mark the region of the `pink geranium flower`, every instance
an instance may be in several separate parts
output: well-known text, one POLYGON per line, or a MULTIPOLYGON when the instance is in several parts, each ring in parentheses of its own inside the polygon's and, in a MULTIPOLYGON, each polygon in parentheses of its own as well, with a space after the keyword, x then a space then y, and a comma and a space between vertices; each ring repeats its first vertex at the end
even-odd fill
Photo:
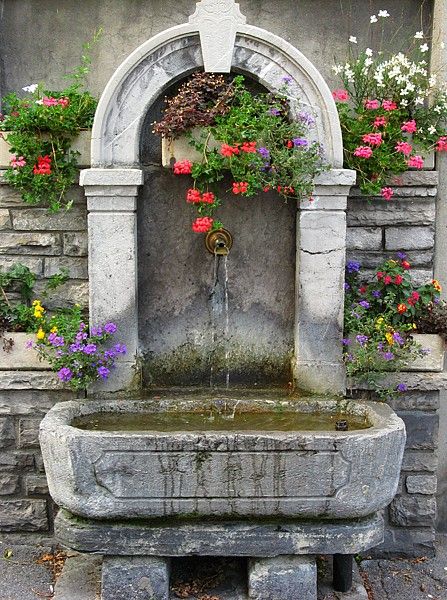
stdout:
POLYGON ((10 162, 11 167, 15 168, 19 168, 24 166, 26 165, 26 161, 23 156, 21 156, 17 157, 16 155, 12 155, 10 162))
POLYGON ((384 116, 380 116, 375 118, 373 125, 376 128, 383 126, 386 126, 387 122, 387 120, 384 116))
POLYGON ((371 110, 378 109, 380 106, 380 102, 376 99, 372 100, 366 100, 365 103, 365 108, 371 110))
POLYGON ((439 151, 447 151, 447 136, 443 136, 441 137, 440 137, 436 144, 436 150, 439 151))
POLYGON ((59 104, 58 99, 52 97, 48 97, 44 96, 42 99, 42 104, 46 106, 55 106, 59 104))
POLYGON ((418 169, 422 169, 424 164, 423 158, 422 157, 418 155, 413 155, 415 156, 411 156, 408 160, 407 163, 409 167, 413 167, 418 169))
POLYGON ((384 110, 388 111, 392 111, 397 109, 397 105, 395 102, 388 100, 383 100, 382 102, 382 106, 384 110))
POLYGON ((332 92, 333 98, 337 101, 344 102, 348 100, 349 96, 347 91, 343 89, 337 89, 332 92))
POLYGON ((381 133, 370 133, 362 136, 362 141, 365 143, 376 146, 380 146, 383 142, 381 133))
POLYGON ((398 142, 395 147, 395 151, 402 153, 407 156, 411 154, 412 150, 412 146, 410 143, 406 142, 398 142))
POLYGON ((413 133, 417 131, 417 128, 415 120, 413 119, 402 124, 401 129, 402 131, 410 133, 413 133))
POLYGON ((369 158, 371 157, 373 152, 371 148, 368 146, 360 146, 356 148, 354 152, 354 156, 364 158, 369 158))
POLYGON ((382 187, 381 193, 382 197, 386 200, 389 201, 394 194, 394 192, 392 188, 388 187, 384 187, 383 189, 382 187))

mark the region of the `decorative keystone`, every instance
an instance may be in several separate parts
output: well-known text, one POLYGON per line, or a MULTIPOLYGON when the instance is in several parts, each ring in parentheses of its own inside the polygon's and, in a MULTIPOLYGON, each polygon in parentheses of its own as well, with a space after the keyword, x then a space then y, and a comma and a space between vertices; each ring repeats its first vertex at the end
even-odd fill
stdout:
POLYGON ((203 0, 198 2, 195 13, 189 17, 189 22, 197 26, 200 36, 205 72, 230 72, 236 36, 238 25, 246 23, 246 18, 240 11, 239 4, 231 0, 203 0))

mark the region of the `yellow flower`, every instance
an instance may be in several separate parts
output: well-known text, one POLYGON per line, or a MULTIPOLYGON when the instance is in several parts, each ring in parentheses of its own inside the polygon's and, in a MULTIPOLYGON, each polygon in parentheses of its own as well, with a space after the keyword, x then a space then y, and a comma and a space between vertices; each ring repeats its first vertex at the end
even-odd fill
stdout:
POLYGON ((34 300, 32 303, 33 306, 40 306, 41 302, 38 300, 34 300))
POLYGON ((43 328, 39 328, 39 329, 36 335, 38 340, 43 340, 45 337, 45 332, 41 329, 43 328))
POLYGON ((442 291, 442 287, 438 280, 434 279, 432 280, 432 284, 436 291, 440 292, 442 291))
POLYGON ((36 306, 34 310, 34 317, 37 319, 39 319, 43 317, 43 313, 44 311, 43 307, 40 307, 36 306))
POLYGON ((392 333, 388 332, 385 335, 385 337, 389 345, 393 345, 394 341, 394 339, 392 333))
POLYGON ((413 329, 417 329, 417 325, 414 323, 413 322, 412 327, 413 329))
POLYGON ((51 328, 50 332, 53 333, 57 333, 58 330, 56 326, 55 326, 51 328))
POLYGON ((383 326, 384 322, 384 317, 379 317, 376 319, 376 323, 375 326, 376 330, 380 330, 383 326))

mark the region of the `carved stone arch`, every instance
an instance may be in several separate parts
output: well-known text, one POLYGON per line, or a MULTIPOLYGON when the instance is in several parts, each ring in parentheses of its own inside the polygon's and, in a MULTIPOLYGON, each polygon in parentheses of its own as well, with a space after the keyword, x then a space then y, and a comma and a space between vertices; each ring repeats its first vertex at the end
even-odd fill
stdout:
POLYGON ((92 324, 114 319, 120 327, 120 340, 127 344, 128 354, 118 362, 118 372, 110 383, 110 391, 129 388, 134 378, 139 351, 137 292, 138 287, 136 206, 139 186, 143 181, 143 174, 139 167, 140 138, 145 117, 150 106, 174 82, 203 67, 206 71, 229 72, 231 68, 249 74, 269 89, 276 89, 284 77, 291 78, 290 90, 293 105, 298 107, 295 98, 316 116, 316 139, 323 145, 330 170, 317 177, 313 201, 302 201, 298 215, 297 236, 294 373, 298 386, 318 392, 344 393, 345 377, 340 342, 342 335, 347 193, 355 178, 354 172, 342 169, 342 139, 336 107, 330 91, 318 70, 293 46, 277 36, 262 29, 247 25, 234 0, 201 0, 189 23, 171 28, 157 35, 137 48, 118 68, 106 86, 97 108, 92 135, 92 168, 81 172, 81 181, 88 199, 90 318, 92 324), (221 34, 217 43, 212 34, 217 22, 221 34), (324 283, 325 295, 320 292, 324 283))

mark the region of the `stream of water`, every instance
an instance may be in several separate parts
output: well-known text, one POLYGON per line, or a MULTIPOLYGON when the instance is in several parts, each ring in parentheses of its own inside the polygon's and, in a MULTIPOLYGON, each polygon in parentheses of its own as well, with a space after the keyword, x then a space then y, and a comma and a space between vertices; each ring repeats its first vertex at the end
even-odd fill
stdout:
POLYGON ((228 264, 228 256, 215 254, 214 257, 213 278, 210 295, 211 319, 212 345, 213 350, 211 354, 210 365, 210 388, 215 387, 218 383, 221 360, 219 360, 219 353, 223 356, 223 364, 225 379, 225 385, 228 390, 230 383, 230 331, 229 308, 229 287, 228 264))

